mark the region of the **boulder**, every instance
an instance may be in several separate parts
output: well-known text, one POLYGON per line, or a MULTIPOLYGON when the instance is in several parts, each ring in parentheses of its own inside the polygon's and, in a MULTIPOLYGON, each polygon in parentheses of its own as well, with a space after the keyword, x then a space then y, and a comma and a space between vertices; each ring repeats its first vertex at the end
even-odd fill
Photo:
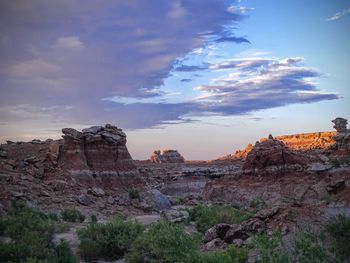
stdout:
POLYGON ((104 190, 100 188, 95 187, 93 188, 92 189, 92 194, 97 197, 103 197, 105 194, 104 190))
POLYGON ((340 191, 346 187, 345 180, 340 180, 333 182, 327 185, 326 187, 326 191, 329 193, 336 193, 340 191))
POLYGON ((183 210, 169 209, 171 210, 165 210, 161 212, 161 216, 168 221, 174 223, 178 223, 182 222, 187 223, 190 221, 189 213, 187 211, 183 210))
POLYGON ((168 197, 163 194, 158 190, 156 189, 152 189, 141 193, 141 198, 144 202, 148 204, 157 210, 164 210, 172 208, 169 200, 168 197))
POLYGON ((85 194, 80 194, 78 197, 78 202, 83 205, 86 206, 88 206, 90 204, 91 200, 89 196, 85 194))

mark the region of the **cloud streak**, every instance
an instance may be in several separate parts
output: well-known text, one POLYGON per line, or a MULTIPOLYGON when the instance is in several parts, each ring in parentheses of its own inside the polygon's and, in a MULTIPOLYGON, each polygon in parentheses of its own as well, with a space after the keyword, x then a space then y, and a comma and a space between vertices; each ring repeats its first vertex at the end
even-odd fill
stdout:
POLYGON ((332 16, 328 18, 325 19, 325 21, 334 21, 339 19, 346 15, 349 15, 350 13, 350 8, 346 9, 342 11, 338 12, 332 16))

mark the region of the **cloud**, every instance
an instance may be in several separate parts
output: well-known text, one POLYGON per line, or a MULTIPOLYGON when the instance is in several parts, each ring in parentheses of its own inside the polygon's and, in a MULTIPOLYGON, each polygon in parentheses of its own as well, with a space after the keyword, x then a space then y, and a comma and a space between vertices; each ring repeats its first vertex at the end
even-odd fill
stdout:
POLYGON ((342 11, 338 12, 332 16, 330 17, 325 19, 325 21, 333 21, 337 20, 346 15, 350 14, 350 8, 349 8, 347 9, 346 9, 342 11))
POLYGON ((61 68, 61 67, 52 63, 45 61, 41 59, 32 59, 34 60, 29 60, 18 62, 9 69, 9 74, 15 77, 36 77, 45 75, 56 72, 62 69, 61 68))
POLYGON ((82 49, 84 46, 83 42, 78 38, 80 37, 72 36, 69 36, 65 37, 60 37, 57 41, 57 43, 53 46, 56 48, 67 49, 71 49, 75 50, 76 49, 82 49))
POLYGON ((258 110, 298 103, 309 103, 324 100, 330 100, 339 98, 336 94, 323 92, 318 89, 313 79, 320 76, 319 72, 312 68, 304 66, 302 57, 277 59, 269 58, 253 58, 239 59, 226 62, 222 62, 211 66, 212 68, 219 69, 223 68, 230 69, 230 74, 213 80, 212 84, 199 86, 194 89, 202 93, 195 100, 202 105, 205 105, 208 111, 224 115, 240 114, 258 110))
POLYGON ((253 8, 251 8, 243 6, 231 6, 227 8, 228 12, 233 13, 237 13, 244 14, 251 11, 256 10, 253 8))
POLYGON ((29 126, 34 122, 46 126, 58 121, 68 126, 93 125, 106 122, 115 123, 124 128, 148 128, 167 123, 190 122, 191 116, 230 115, 295 103, 303 103, 329 99, 336 99, 338 95, 322 93, 311 80, 321 75, 316 70, 302 65, 301 58, 282 59, 249 57, 208 63, 195 57, 199 65, 190 65, 189 61, 179 60, 191 52, 193 56, 202 56, 202 48, 214 53, 221 42, 231 45, 238 43, 248 43, 248 39, 236 36, 232 24, 236 26, 244 18, 245 9, 234 10, 230 9, 229 1, 215 0, 193 0, 171 1, 156 0, 108 1, 85 0, 84 2, 67 0, 53 1, 34 0, 30 1, 15 0, 0 2, 0 49, 0 112, 1 120, 14 126, 20 120, 29 126), (202 72, 209 74, 223 71, 226 76, 218 77, 193 90, 176 86, 179 81, 186 82, 197 76, 188 72, 202 72), (177 75, 177 82, 169 83, 166 78, 177 75))
POLYGON ((227 36, 223 36, 219 38, 215 40, 215 41, 219 43, 222 42, 234 42, 238 44, 243 43, 249 43, 251 42, 247 39, 243 37, 227 36))

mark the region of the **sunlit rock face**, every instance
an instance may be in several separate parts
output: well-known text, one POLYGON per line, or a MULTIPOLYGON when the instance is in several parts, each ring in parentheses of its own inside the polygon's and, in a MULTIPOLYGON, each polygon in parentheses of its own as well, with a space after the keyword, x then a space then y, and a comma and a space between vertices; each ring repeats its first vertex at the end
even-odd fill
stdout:
POLYGON ((350 156, 350 129, 347 129, 347 120, 339 117, 331 121, 334 123, 334 128, 337 132, 337 133, 333 138, 336 142, 333 148, 334 149, 336 154, 341 155, 350 156))
POLYGON ((150 161, 154 163, 184 163, 185 160, 183 156, 179 154, 177 150, 161 150, 163 151, 158 150, 156 151, 154 151, 150 158, 150 161))
MULTIPOLYGON (((307 133, 288 135, 277 136, 274 138, 282 142, 292 150, 300 151, 319 150, 323 150, 333 146, 335 143, 334 137, 336 134, 336 132, 316 132, 312 133, 307 133)), ((248 144, 243 150, 239 150, 234 153, 220 158, 221 160, 236 159, 242 159, 246 158, 248 154, 252 151, 254 147, 252 144, 248 144)), ((262 142, 268 140, 268 138, 263 138, 259 140, 262 142)))
POLYGON ((126 134, 120 129, 115 126, 108 124, 104 126, 95 126, 85 129, 80 132, 70 128, 66 128, 62 129, 63 137, 64 140, 60 150, 60 155, 59 162, 66 170, 88 170, 94 172, 108 172, 108 171, 120 173, 136 170, 136 167, 126 147, 126 134))

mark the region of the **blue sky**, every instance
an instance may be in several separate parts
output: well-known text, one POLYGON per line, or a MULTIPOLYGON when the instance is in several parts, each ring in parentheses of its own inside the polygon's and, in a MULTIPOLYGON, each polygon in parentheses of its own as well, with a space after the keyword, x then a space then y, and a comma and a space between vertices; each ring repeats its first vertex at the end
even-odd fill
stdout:
POLYGON ((35 138, 58 138, 62 127, 82 128, 91 125, 113 123, 126 130, 128 135, 128 146, 133 156, 139 159, 147 158, 155 148, 176 148, 188 159, 212 159, 232 152, 271 133, 276 135, 327 130, 332 130, 331 119, 340 116, 350 119, 349 63, 350 57, 350 1, 271 1, 181 0, 167 1, 163 0, 77 1, 14 0, 0 2, 0 140, 29 140, 35 138))

